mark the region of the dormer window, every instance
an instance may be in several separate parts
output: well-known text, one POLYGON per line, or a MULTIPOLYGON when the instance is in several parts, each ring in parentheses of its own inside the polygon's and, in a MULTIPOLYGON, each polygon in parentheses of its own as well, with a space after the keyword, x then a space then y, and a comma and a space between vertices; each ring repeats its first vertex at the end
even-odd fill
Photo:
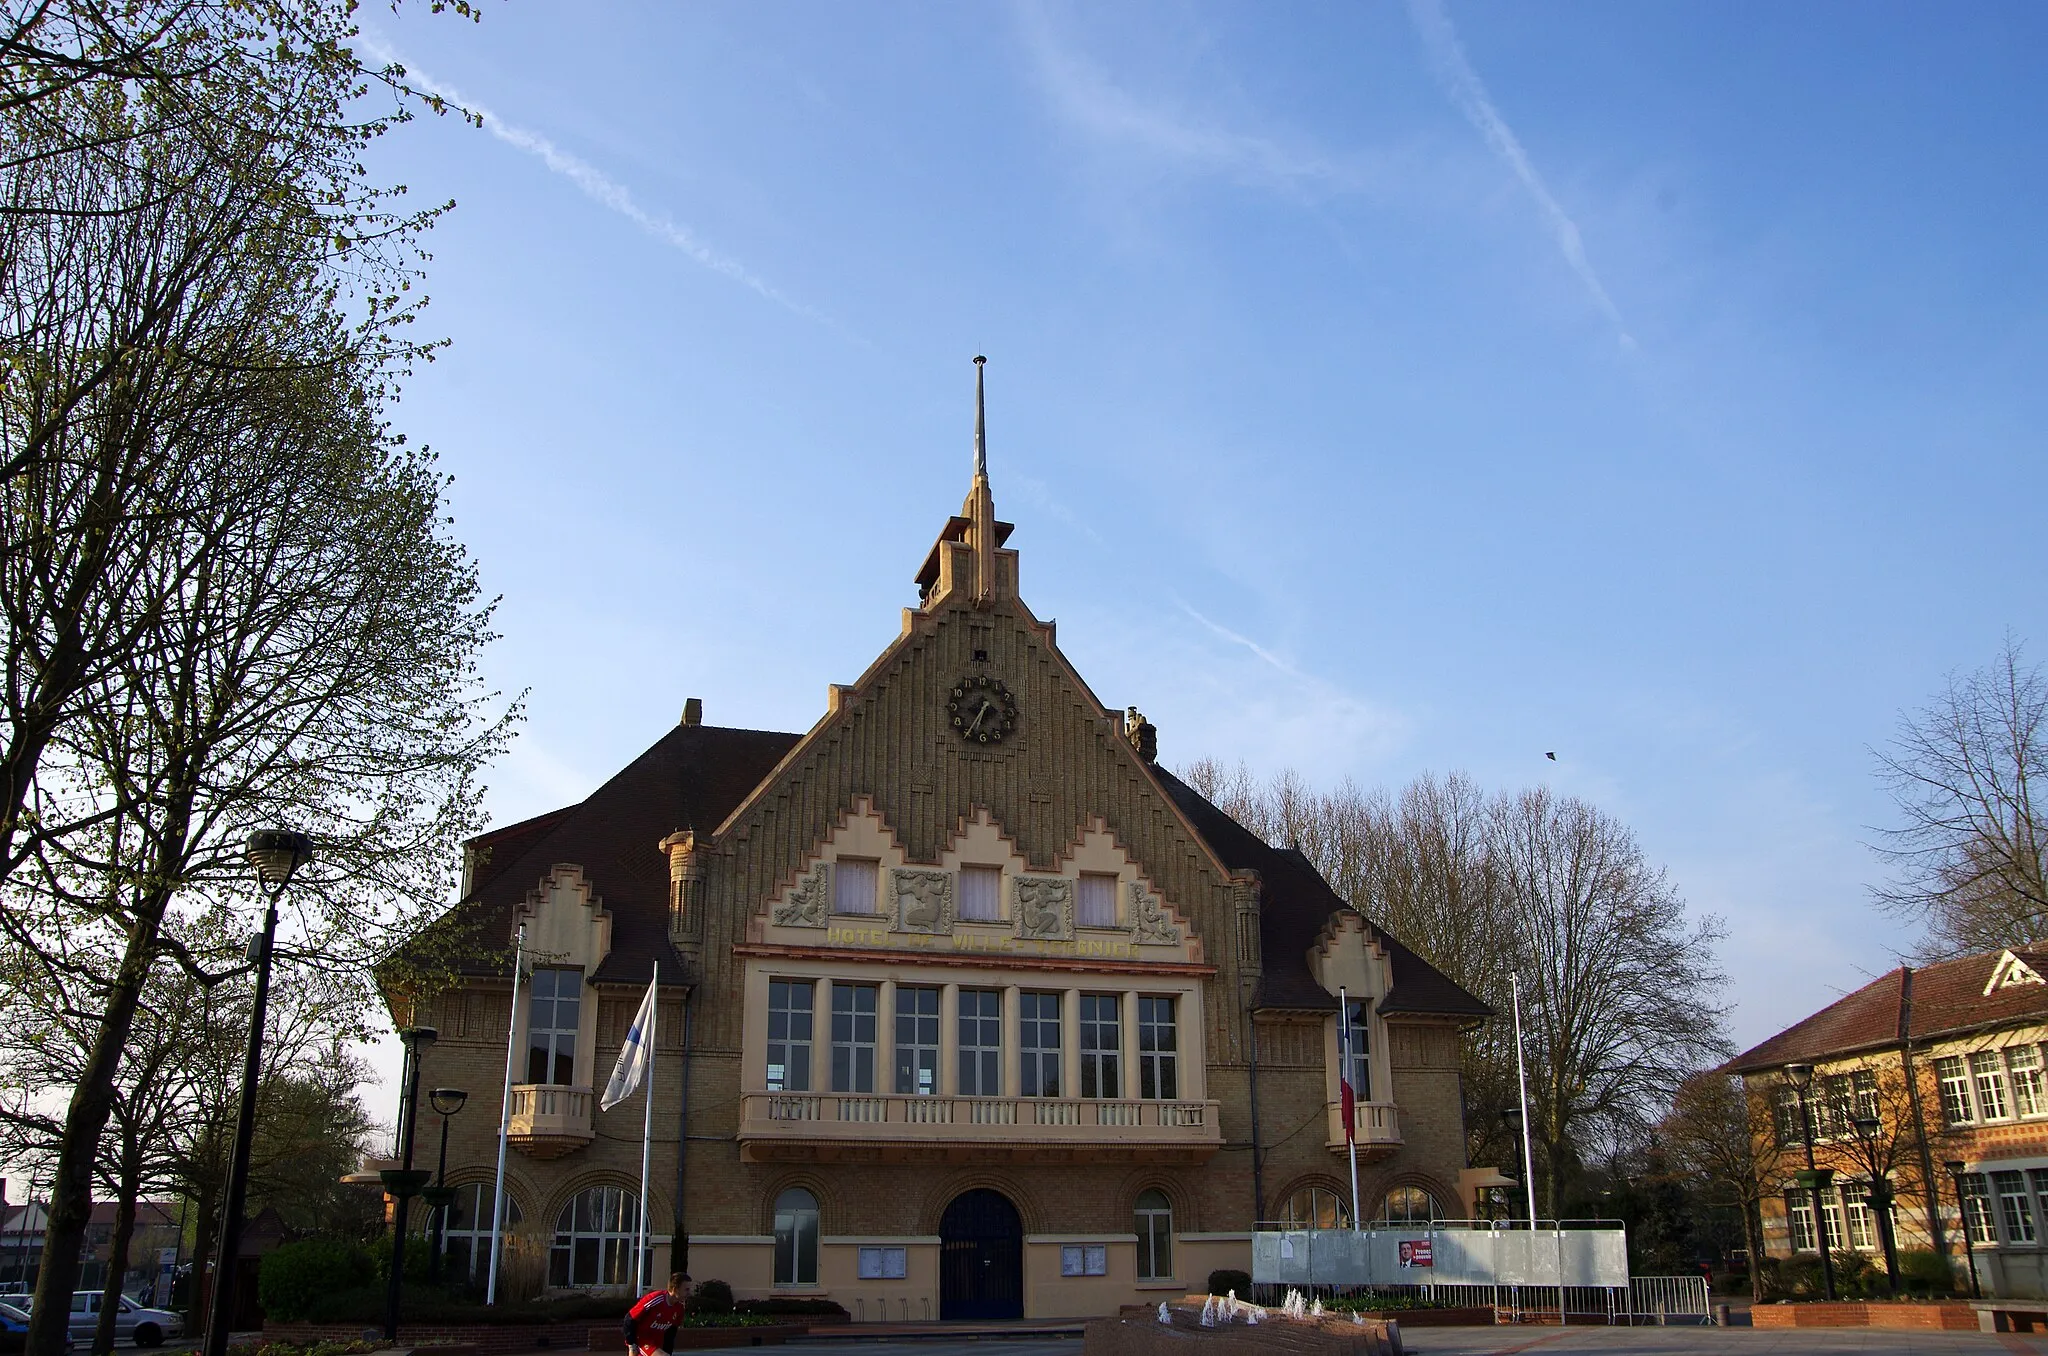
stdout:
MULTIPOLYGON (((1369 1027, 1370 999, 1350 999, 1348 1018, 1350 1027, 1349 1044, 1349 1066, 1341 1071, 1348 1077, 1355 1101, 1362 1102, 1371 1101, 1371 1082, 1369 1048, 1369 1027)), ((1344 1054, 1340 1048, 1340 1060, 1344 1054)))
POLYGON ((878 861, 872 859, 852 858, 839 858, 835 864, 833 875, 833 910, 835 914, 872 915, 877 912, 878 861))
POLYGON ((583 975, 577 970, 540 968, 533 971, 528 1026, 528 1084, 568 1086, 573 1084, 583 975))
POLYGON ((993 922, 1000 921, 1001 868, 992 866, 969 865, 961 867, 959 883, 959 918, 964 921, 993 922))

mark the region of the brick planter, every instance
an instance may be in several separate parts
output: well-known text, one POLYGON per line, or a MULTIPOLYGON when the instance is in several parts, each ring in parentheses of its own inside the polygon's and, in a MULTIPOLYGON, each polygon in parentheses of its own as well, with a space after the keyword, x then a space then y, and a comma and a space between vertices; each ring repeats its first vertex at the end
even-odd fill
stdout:
MULTIPOLYGON (((578 1323, 472 1324, 400 1323, 398 1345, 404 1347, 450 1347, 445 1356, 507 1356, 544 1349, 583 1350, 589 1328, 587 1321, 578 1323)), ((264 1339, 305 1346, 315 1342, 352 1342, 362 1339, 365 1332, 374 1328, 381 1337, 381 1325, 351 1323, 268 1322, 263 1329, 264 1339)), ((609 1330, 618 1345, 619 1328, 615 1323, 609 1330)))
POLYGON ((1752 1324, 1758 1328, 1862 1328, 1977 1331, 1979 1326, 1976 1312, 1968 1302, 1950 1301, 1920 1303, 1835 1301, 1756 1304, 1751 1309, 1752 1324))
MULTIPOLYGON (((1396 1322, 1404 1329, 1427 1327, 1462 1326, 1493 1326, 1496 1321, 1495 1309, 1489 1305, 1454 1308, 1407 1309, 1387 1311, 1363 1311, 1362 1316, 1370 1323, 1396 1322)), ((1349 1314, 1339 1316, 1349 1322, 1349 1314)))

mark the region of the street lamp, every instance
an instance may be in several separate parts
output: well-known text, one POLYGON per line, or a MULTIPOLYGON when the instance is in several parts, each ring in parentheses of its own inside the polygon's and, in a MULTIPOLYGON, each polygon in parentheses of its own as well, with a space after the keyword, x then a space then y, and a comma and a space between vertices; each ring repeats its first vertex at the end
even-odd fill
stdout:
POLYGON ((430 1260, 429 1280, 432 1284, 439 1285, 447 1215, 456 1193, 445 1185, 445 1176, 449 1117, 461 1110, 467 1099, 466 1091, 455 1088, 436 1088, 429 1092, 429 1105, 441 1118, 440 1139, 435 1184, 421 1193, 435 1213, 433 1249, 430 1260))
POLYGON ((248 959, 255 963, 255 986, 234 1141, 225 1190, 202 1356, 225 1356, 234 1309, 235 1265, 239 1254, 252 1148, 278 899, 298 870, 313 859, 313 841, 301 832, 274 829, 252 832, 245 845, 245 857, 254 869, 267 901, 262 931, 249 945, 248 959))
MULTIPOLYGON (((1516 1143, 1521 1140, 1524 1124, 1523 1112, 1519 1106, 1510 1106, 1501 1111, 1500 1118, 1503 1125, 1516 1143)), ((1522 1183, 1533 1213, 1533 1180, 1522 1183)), ((1513 1228, 1512 1217, 1508 1227, 1513 1228)))
POLYGON ((380 1178, 387 1192, 394 1197, 394 1234, 391 1269, 387 1289, 386 1342, 397 1342, 409 1200, 427 1184, 428 1172, 413 1169, 414 1125, 419 1091, 421 1050, 436 1041, 438 1033, 431 1027, 411 1027, 398 1032, 405 1051, 400 1084, 401 1095, 397 1129, 399 1168, 380 1171, 380 1178))
POLYGON ((1875 1216, 1880 1242, 1885 1255, 1888 1291, 1895 1300, 1898 1293, 1898 1268, 1892 1217, 1893 1191, 1879 1158, 1878 1138, 1883 1126, 1878 1116, 1858 1116, 1850 1122, 1864 1151, 1865 1165, 1869 1170, 1868 1206, 1875 1216))
POLYGON ((1836 1299, 1829 1233, 1824 1198, 1832 1179, 1832 1171, 1818 1169, 1815 1164, 1813 1127, 1808 1095, 1814 1080, 1814 1070, 1810 1064, 1797 1062, 1784 1065, 1784 1072, 1796 1091, 1799 1103, 1804 1150, 1807 1168, 1795 1177, 1808 1192, 1813 1211, 1821 1261, 1824 1299, 1831 1302, 1836 1299))
POLYGON ((1957 1196, 1959 1220, 1970 1276, 1973 1300, 1981 1298, 1981 1291, 1974 1259, 1971 1228, 1967 1204, 1963 1189, 1963 1181, 1966 1165, 1963 1160, 1947 1160, 1942 1164, 1950 1176, 1957 1196))

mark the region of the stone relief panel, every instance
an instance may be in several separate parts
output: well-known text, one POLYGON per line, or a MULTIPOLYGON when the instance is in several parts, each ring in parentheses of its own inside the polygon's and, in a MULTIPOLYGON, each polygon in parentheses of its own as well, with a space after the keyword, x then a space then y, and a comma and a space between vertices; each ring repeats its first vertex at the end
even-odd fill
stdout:
POLYGON ((1182 930, 1168 914, 1161 900, 1140 881, 1131 881, 1128 886, 1130 909, 1135 940, 1141 944, 1177 945, 1183 940, 1182 930))
POLYGON ((1068 940, 1074 936, 1075 914, 1075 882, 1062 877, 1019 875, 1012 877, 1011 889, 1012 911, 1020 938, 1038 940, 1068 940))
POLYGON ((956 914, 954 877, 952 873, 939 870, 898 868, 891 872, 891 891, 894 902, 894 931, 934 934, 951 934, 956 914))
POLYGON ((829 863, 819 862, 791 888, 786 900, 773 910, 772 919, 776 925, 818 928, 827 928, 831 890, 829 863))

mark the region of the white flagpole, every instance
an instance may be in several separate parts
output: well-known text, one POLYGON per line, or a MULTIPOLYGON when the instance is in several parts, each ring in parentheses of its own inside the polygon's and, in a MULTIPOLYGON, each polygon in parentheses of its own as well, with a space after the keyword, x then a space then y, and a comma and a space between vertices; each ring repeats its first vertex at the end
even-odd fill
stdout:
MULTIPOLYGON (((1350 1048, 1351 1038, 1350 1012, 1345 988, 1340 985, 1340 1087, 1350 1085, 1352 1069, 1350 1048)), ((1349 1159, 1351 1197, 1354 1233, 1362 1230, 1359 1196, 1354 1122, 1347 1122, 1345 1133, 1349 1159)), ((1355 1119, 1357 1092, 1355 1086, 1352 1090, 1352 1106, 1344 1109, 1346 1115, 1355 1119)))
POLYGON ((1511 986, 1517 1054, 1518 1081, 1525 1169, 1525 1183, 1530 1227, 1533 1233, 1537 1228, 1537 1209, 1534 1191, 1533 1162, 1523 1048, 1521 1016, 1519 1000, 1519 975, 1511 975, 1511 986))
POLYGON ((654 1093, 654 1061, 658 1020, 658 959, 653 964, 650 993, 657 995, 649 1005, 648 1027, 645 1036, 645 1098, 640 1196, 640 1214, 636 1274, 642 1287, 651 1287, 651 1277, 646 1274, 650 1261, 648 1206, 648 1190, 651 1137, 651 1116, 654 1093))
POLYGON ((517 1032, 519 984, 523 961, 524 922, 516 931, 512 994, 497 1154, 491 1251, 487 1287, 487 1306, 495 1304, 502 1241, 506 1152, 509 1128, 510 1091, 515 1063, 515 1040, 517 1032))

